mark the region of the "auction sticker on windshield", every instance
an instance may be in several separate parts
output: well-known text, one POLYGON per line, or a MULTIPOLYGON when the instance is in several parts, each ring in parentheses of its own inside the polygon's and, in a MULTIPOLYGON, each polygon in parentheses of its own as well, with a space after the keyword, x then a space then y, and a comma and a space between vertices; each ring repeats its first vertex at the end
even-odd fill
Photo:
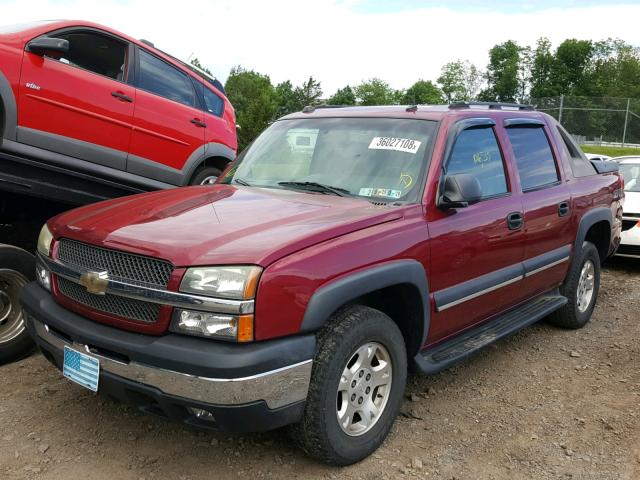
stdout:
POLYGON ((391 150, 415 154, 421 145, 421 141, 406 138, 386 137, 374 137, 369 145, 369 149, 391 150))

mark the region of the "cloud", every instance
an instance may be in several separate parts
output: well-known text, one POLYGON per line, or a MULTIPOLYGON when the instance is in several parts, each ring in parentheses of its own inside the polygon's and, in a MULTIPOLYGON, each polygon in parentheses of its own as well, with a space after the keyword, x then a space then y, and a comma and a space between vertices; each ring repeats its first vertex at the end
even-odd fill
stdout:
POLYGON ((487 64, 487 51, 496 44, 511 38, 524 45, 533 45, 538 37, 548 36, 555 45, 566 38, 601 39, 618 37, 640 46, 640 31, 637 27, 640 5, 615 5, 521 10, 513 13, 486 10, 454 10, 444 7, 418 7, 398 9, 394 12, 368 12, 363 1, 312 0, 222 0, 173 2, 132 0, 59 0, 53 1, 29 0, 27 10, 23 0, 1 2, 3 24, 16 23, 43 18, 79 18, 105 24, 138 38, 150 39, 159 47, 183 59, 195 55, 221 79, 225 80, 231 67, 237 64, 270 75, 274 84, 290 78, 297 85, 311 75, 320 80, 326 96, 347 84, 355 84, 374 76, 382 78, 396 88, 406 88, 419 78, 436 80, 443 63, 458 59, 468 59, 482 68, 487 64))

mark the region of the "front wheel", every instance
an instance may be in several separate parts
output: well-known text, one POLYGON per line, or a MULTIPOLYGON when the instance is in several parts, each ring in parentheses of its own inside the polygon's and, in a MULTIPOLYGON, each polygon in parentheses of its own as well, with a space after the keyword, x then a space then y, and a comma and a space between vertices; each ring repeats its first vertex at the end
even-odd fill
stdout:
POLYGON ((214 167, 205 167, 196 172, 190 180, 189 185, 210 185, 214 184, 221 173, 221 171, 214 167))
POLYGON ((30 281, 34 279, 35 275, 34 257, 24 250, 8 245, 0 245, 0 364, 12 361, 22 357, 33 349, 33 344, 26 330, 23 312, 19 300, 21 289, 30 281))
POLYGON ((336 314, 319 335, 309 391, 302 422, 292 427, 293 438, 307 454, 323 462, 336 465, 348 465, 364 459, 381 445, 391 428, 401 405, 407 377, 407 361, 404 339, 396 324, 383 312, 364 306, 352 306, 336 314))
POLYGON ((549 323, 565 328, 572 329, 582 328, 590 319, 596 304, 600 282, 600 259, 598 251, 592 243, 584 242, 581 251, 577 253, 577 257, 571 266, 565 282, 560 288, 560 292, 568 299, 568 303, 562 308, 551 314, 548 318, 549 323))

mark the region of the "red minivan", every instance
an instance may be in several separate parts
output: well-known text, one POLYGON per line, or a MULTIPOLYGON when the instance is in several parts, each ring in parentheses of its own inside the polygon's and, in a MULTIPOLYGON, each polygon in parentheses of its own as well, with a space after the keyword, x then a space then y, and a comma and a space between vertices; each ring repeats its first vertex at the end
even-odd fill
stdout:
POLYGON ((101 180, 145 190, 192 184, 212 183, 235 156, 237 147, 235 115, 220 83, 215 78, 153 47, 150 42, 136 40, 106 27, 87 22, 69 21, 45 21, 0 28, 0 116, 1 150, 10 156, 1 158, 4 164, 13 156, 77 173, 81 172, 101 180))

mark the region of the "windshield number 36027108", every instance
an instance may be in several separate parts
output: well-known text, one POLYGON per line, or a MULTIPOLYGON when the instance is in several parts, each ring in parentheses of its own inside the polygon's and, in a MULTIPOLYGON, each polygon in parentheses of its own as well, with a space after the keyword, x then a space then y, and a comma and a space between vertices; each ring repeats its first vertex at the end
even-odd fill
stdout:
POLYGON ((400 151, 415 154, 421 145, 421 141, 406 138, 386 137, 374 137, 369 145, 368 149, 376 149, 400 151))

